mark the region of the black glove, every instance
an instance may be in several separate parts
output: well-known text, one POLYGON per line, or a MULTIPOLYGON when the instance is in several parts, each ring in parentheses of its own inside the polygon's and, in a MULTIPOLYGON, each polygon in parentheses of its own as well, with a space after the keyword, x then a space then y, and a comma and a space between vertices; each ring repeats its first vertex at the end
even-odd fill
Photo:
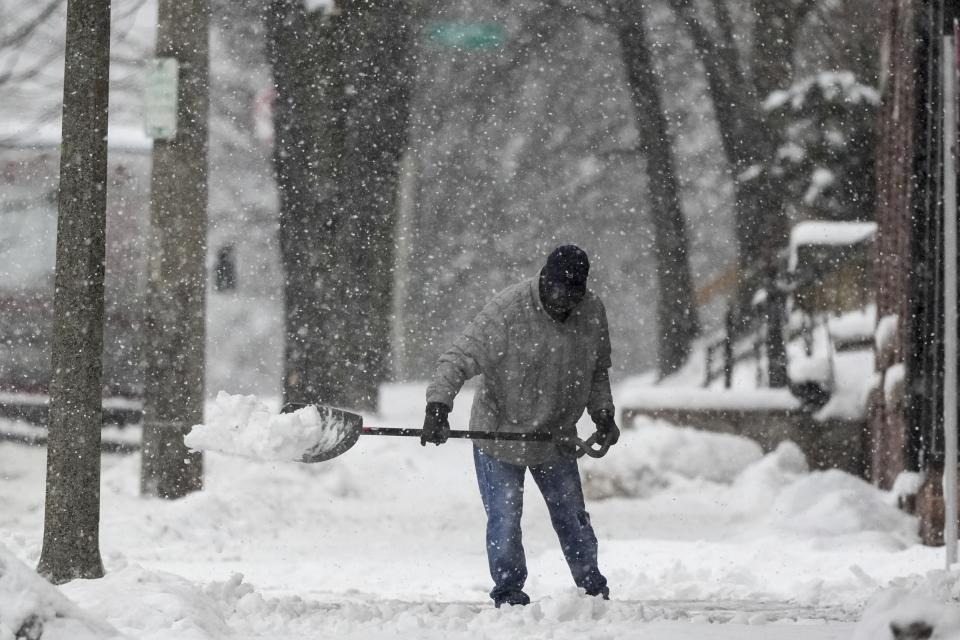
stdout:
POLYGON ((446 442, 449 436, 450 426, 448 420, 448 415, 451 409, 444 404, 439 402, 429 402, 426 407, 425 416, 421 438, 421 445, 424 446, 428 441, 437 445, 446 442))
POLYGON ((591 416, 596 426, 598 435, 598 444, 612 446, 618 442, 620 435, 620 430, 616 423, 612 413, 606 410, 602 410, 591 416))

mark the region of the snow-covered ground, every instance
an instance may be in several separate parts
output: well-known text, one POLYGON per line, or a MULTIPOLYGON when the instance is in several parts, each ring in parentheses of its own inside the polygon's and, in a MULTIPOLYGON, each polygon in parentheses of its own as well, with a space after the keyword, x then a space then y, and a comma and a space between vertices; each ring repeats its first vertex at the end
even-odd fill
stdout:
MULTIPOLYGON (((530 571, 527 587, 533 606, 495 611, 485 595, 490 587, 484 551, 484 515, 475 484, 469 443, 455 442, 422 448, 416 439, 364 437, 342 457, 323 463, 265 462, 207 453, 204 491, 172 503, 138 496, 139 457, 104 455, 101 544, 107 576, 101 580, 72 582, 61 589, 88 617, 131 638, 628 638, 850 639, 865 606, 880 588, 922 582, 924 574, 942 568, 943 551, 918 545, 915 521, 890 505, 890 496, 841 472, 809 472, 799 451, 788 443, 766 457, 752 442, 733 436, 702 433, 653 422, 637 422, 606 458, 582 464, 589 508, 600 542, 601 568, 611 581, 612 601, 602 602, 574 590, 542 501, 531 482, 524 515, 524 533, 530 571)), ((29 566, 36 566, 40 551, 43 508, 44 450, 0 442, 0 545, 29 566)), ((386 387, 378 426, 420 426, 423 388, 415 385, 386 387)), ((461 397, 451 418, 455 427, 466 423, 470 399, 461 397)), ((51 628, 47 639, 84 637, 51 628)), ((0 640, 13 636, 2 627, 4 608, 0 597, 0 640)))

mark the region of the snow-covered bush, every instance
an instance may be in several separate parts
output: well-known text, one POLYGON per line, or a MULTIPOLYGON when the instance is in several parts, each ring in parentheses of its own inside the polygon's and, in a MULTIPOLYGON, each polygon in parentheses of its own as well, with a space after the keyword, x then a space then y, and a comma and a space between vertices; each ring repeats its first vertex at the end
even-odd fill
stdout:
POLYGON ((856 220, 872 217, 875 187, 874 174, 875 120, 880 96, 875 89, 860 82, 851 71, 838 72, 824 72, 800 80, 787 89, 771 93, 764 105, 774 122, 780 123, 782 141, 773 158, 768 159, 760 169, 770 173, 781 181, 787 196, 785 201, 794 219, 856 220))

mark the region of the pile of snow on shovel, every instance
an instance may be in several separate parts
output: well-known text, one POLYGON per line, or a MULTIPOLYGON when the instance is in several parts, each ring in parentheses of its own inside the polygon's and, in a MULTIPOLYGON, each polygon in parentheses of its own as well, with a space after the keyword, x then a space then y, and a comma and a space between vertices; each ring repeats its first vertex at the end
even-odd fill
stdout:
POLYGON ((311 448, 330 449, 345 437, 345 424, 331 415, 320 412, 316 406, 311 405, 290 413, 276 414, 253 395, 234 395, 221 391, 212 405, 208 405, 206 423, 194 426, 183 442, 190 448, 196 450, 211 450, 258 460, 271 461, 300 461, 307 450, 311 448))

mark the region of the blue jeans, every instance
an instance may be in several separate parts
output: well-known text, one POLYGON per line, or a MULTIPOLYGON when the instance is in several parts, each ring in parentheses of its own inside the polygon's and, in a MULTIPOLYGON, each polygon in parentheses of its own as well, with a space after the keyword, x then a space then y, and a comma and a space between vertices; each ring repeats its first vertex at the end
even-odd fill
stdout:
MULTIPOLYGON (((522 542, 521 520, 525 473, 528 467, 501 461, 474 448, 474 458, 480 493, 487 516, 486 542, 490 573, 495 585, 489 596, 496 602, 521 591, 528 575, 522 542)), ((585 508, 579 473, 576 460, 561 458, 529 469, 546 502, 554 529, 576 585, 595 595, 606 587, 606 579, 598 570, 597 559, 598 543, 585 508)))

